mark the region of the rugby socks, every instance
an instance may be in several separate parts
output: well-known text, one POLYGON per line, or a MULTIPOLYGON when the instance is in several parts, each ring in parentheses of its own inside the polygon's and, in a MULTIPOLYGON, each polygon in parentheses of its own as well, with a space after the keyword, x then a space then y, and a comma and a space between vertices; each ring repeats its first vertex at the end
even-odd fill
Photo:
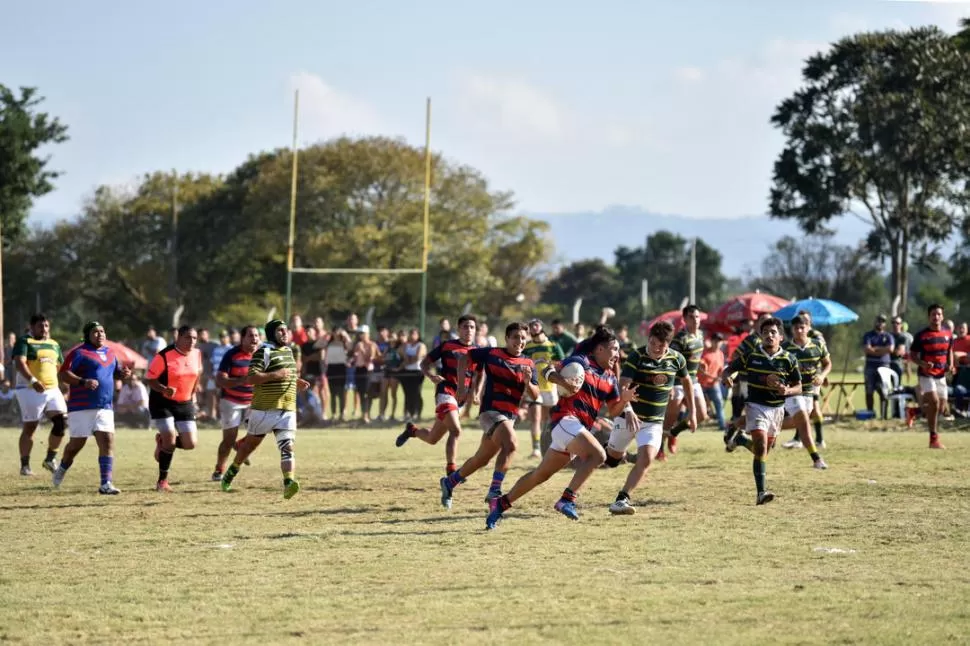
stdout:
POLYGON ((541 451, 541 431, 538 433, 532 433, 532 445, 534 451, 541 451))
POLYGON ((820 445, 823 441, 823 422, 819 419, 814 420, 815 443, 820 445))
POLYGON ((182 442, 182 438, 180 433, 176 438, 175 447, 180 449, 184 448, 182 442))
POLYGON ((504 511, 512 507, 512 504, 508 497, 508 495, 506 494, 497 499, 496 498, 498 507, 504 511))
POLYGON ((488 491, 501 492, 502 486, 504 479, 505 473, 495 470, 493 474, 491 483, 488 491))
POLYGON ((49 462, 53 460, 56 456, 58 451, 54 450, 48 450, 46 455, 45 462, 49 462))
POLYGON ((289 484, 294 481, 294 471, 289 471, 284 473, 283 474, 283 479, 284 485, 289 484))
POLYGON ((24 467, 29 467, 30 456, 21 456, 20 460, 22 469, 24 467))
POLYGON ((766 490, 766 463, 765 459, 756 456, 753 460, 753 473, 757 491, 760 494, 766 490))
POLYGON ((159 481, 166 481, 168 478, 168 474, 174 455, 174 451, 168 451, 162 450, 159 454, 159 481))
POLYGON ((71 460, 62 460, 60 463, 60 467, 62 471, 62 472, 66 472, 72 465, 73 463, 73 459, 69 459, 71 460))
POLYGON ((735 437, 734 441, 736 445, 750 450, 752 445, 752 441, 750 437, 746 436, 743 432, 738 432, 735 437))
POLYGON ((624 500, 629 500, 630 496, 629 495, 626 491, 620 491, 616 497, 615 501, 620 502, 624 500))
POLYGON ((113 474, 113 456, 99 456, 98 460, 99 466, 101 484, 104 485, 111 482, 113 474))
POLYGON ((565 488, 560 499, 564 501, 575 503, 577 494, 569 488, 565 488))
POLYGON ((447 475, 446 479, 450 487, 452 488, 456 487, 462 483, 465 482, 465 478, 461 476, 460 470, 455 470, 447 475))
POLYGON ((672 437, 676 437, 683 431, 688 429, 689 424, 687 419, 682 419, 678 422, 670 429, 669 434, 672 437))
POLYGON ((446 466, 446 474, 449 475, 457 471, 458 467, 455 463, 447 463, 446 466))

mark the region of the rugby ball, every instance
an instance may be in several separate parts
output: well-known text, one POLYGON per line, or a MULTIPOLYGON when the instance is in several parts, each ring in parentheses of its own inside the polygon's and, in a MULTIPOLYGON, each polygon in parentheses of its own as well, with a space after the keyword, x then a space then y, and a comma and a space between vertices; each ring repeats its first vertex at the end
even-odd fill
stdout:
MULTIPOLYGON (((560 376, 567 380, 572 380, 583 375, 586 372, 584 366, 579 362, 574 361, 566 364, 557 371, 560 376)), ((571 395, 560 385, 557 383, 557 389, 559 393, 560 397, 567 397, 571 395)))

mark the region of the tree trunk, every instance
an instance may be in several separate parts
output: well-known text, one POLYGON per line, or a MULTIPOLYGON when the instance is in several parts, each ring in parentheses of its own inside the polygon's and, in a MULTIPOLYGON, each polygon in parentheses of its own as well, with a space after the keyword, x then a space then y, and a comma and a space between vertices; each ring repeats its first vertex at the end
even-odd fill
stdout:
POLYGON ((896 295, 900 295, 900 302, 902 308, 902 302, 900 280, 900 247, 897 236, 893 236, 890 240, 891 276, 892 294, 892 299, 895 300, 896 295))
POLYGON ((902 242, 900 252, 900 280, 901 286, 900 297, 900 306, 903 313, 907 312, 909 280, 908 273, 909 252, 910 242, 908 233, 905 229, 902 233, 902 242))

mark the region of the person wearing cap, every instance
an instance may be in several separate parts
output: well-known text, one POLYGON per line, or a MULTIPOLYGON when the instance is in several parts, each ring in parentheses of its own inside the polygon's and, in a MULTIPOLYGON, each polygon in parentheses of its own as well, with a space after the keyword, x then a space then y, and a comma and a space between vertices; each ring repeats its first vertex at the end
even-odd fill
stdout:
POLYGON ((113 404, 115 378, 127 379, 131 373, 129 368, 120 364, 111 348, 105 345, 106 335, 104 327, 98 321, 91 321, 83 327, 84 342, 69 353, 60 369, 60 379, 70 387, 70 395, 67 403, 70 440, 65 448, 61 462, 52 475, 53 488, 59 488, 78 453, 82 450, 88 438, 94 436, 99 450, 100 481, 99 494, 116 495, 121 492, 113 484, 113 451, 115 430, 113 404))
POLYGON ((194 397, 202 371, 201 354, 195 346, 199 337, 194 326, 184 325, 177 329, 174 342, 153 357, 146 374, 146 384, 150 390, 149 397, 149 410, 151 418, 157 427, 155 457, 159 465, 159 474, 155 489, 160 492, 172 492, 168 477, 176 448, 193 450, 197 443, 196 411, 194 397))
POLYGON ((34 433, 43 415, 51 420, 52 426, 48 440, 48 451, 42 466, 52 473, 56 468, 56 455, 66 430, 66 403, 58 385, 57 371, 64 360, 59 344, 50 337, 50 322, 44 314, 38 313, 30 318, 29 331, 17 339, 12 351, 13 362, 17 373, 16 396, 20 408, 23 425, 19 441, 21 469, 20 476, 33 476, 29 465, 34 433))
POLYGON ((895 345, 893 337, 886 329, 887 317, 880 313, 875 319, 873 329, 869 331, 863 336, 862 345, 865 355, 864 373, 866 410, 873 411, 874 393, 879 390, 882 414, 885 419, 888 403, 880 387, 883 380, 878 372, 878 368, 890 368, 891 358, 895 345))
POLYGON ((235 459, 222 476, 221 487, 223 491, 230 491, 234 480, 241 467, 268 434, 273 432, 281 457, 280 465, 283 478, 283 498, 290 499, 300 491, 300 483, 294 478, 295 468, 294 444, 297 425, 297 392, 305 390, 311 385, 299 377, 298 366, 292 349, 290 332, 283 320, 275 319, 266 324, 266 342, 253 353, 249 366, 247 381, 253 388, 248 423, 247 434, 238 445, 235 459))
MULTIPOLYGON (((528 408, 528 415, 530 420, 533 449, 531 458, 541 458, 541 437, 544 426, 548 423, 551 409, 558 403, 558 389, 544 378, 541 368, 538 372, 538 398, 533 398, 527 395, 523 398, 523 402, 528 408)), ((534 318, 527 323, 531 339, 525 346, 523 354, 537 364, 557 366, 560 361, 565 360, 565 354, 558 344, 547 336, 544 330, 543 322, 539 318, 534 318)))

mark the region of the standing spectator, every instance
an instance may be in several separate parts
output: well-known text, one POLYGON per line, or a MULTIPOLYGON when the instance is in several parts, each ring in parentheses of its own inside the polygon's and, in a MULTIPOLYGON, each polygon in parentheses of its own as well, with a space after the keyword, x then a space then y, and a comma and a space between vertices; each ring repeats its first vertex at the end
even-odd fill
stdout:
POLYGON ((198 331, 199 338, 197 346, 202 359, 203 373, 201 381, 201 391, 198 398, 200 408, 202 412, 201 418, 211 420, 216 419, 217 389, 215 381, 215 373, 218 365, 213 367, 212 362, 213 351, 218 345, 210 340, 209 330, 201 327, 198 331))
POLYGON ((142 356, 149 361, 166 346, 165 340, 157 334, 156 329, 151 325, 147 330, 145 339, 142 344, 141 351, 142 356))
POLYGON ((371 396, 370 379, 374 369, 374 363, 378 353, 378 345, 370 339, 368 325, 361 325, 358 331, 358 337, 353 349, 352 358, 355 369, 355 389, 360 399, 360 408, 362 416, 362 421, 365 425, 370 423, 371 396))
POLYGON ((371 376, 371 382, 370 386, 373 397, 377 398, 379 402, 379 414, 377 418, 377 423, 383 423, 386 404, 386 389, 388 380, 385 370, 385 357, 391 345, 390 332, 386 326, 381 325, 377 327, 378 334, 375 342, 377 346, 377 354, 374 361, 374 371, 371 376))
POLYGON ((559 345, 566 357, 568 357, 572 354, 577 344, 577 338, 567 331, 560 319, 554 319, 551 323, 551 327, 552 333, 548 335, 550 339, 559 345))
POLYGON ((913 340, 912 335, 904 331, 902 318, 897 315, 893 317, 892 324, 892 335, 894 344, 892 354, 892 358, 890 366, 899 378, 900 384, 903 384, 903 376, 904 372, 908 372, 908 364, 906 360, 913 340))
POLYGON ((330 388, 330 404, 331 418, 334 423, 344 423, 344 411, 346 403, 346 381, 349 338, 347 334, 342 328, 338 328, 334 333, 324 351, 324 359, 326 366, 325 372, 330 388))
POLYGON ((575 338, 581 341, 587 338, 587 330, 586 326, 582 323, 576 323, 574 326, 575 338))
POLYGON ((128 378, 123 380, 122 385, 114 406, 115 412, 121 421, 132 423, 138 428, 151 428, 148 405, 149 397, 147 388, 137 374, 131 374, 128 378))
POLYGON ((866 356, 864 372, 865 386, 865 398, 867 410, 873 411, 873 396, 875 392, 879 391, 882 415, 885 419, 888 405, 888 396, 884 391, 882 384, 882 378, 878 372, 879 367, 890 367, 890 360, 895 346, 893 336, 886 331, 887 317, 881 314, 876 317, 873 328, 863 336, 862 345, 866 356))
POLYGON ((456 337, 451 330, 450 320, 447 318, 442 318, 439 322, 439 333, 433 338, 432 345, 432 349, 436 348, 446 341, 455 339, 456 337))
POLYGON ((722 431, 726 431, 726 423, 724 415, 724 401, 720 381, 725 365, 725 359, 720 347, 721 336, 716 334, 712 337, 705 339, 703 352, 701 356, 697 375, 705 396, 710 400, 714 410, 719 429, 722 431))
POLYGON ((495 336, 489 334, 489 328, 486 322, 480 322, 479 328, 477 345, 480 347, 497 347, 497 340, 495 336))
POLYGON ((300 347, 302 362, 302 378, 311 385, 306 391, 298 393, 298 401, 302 401, 304 410, 308 405, 313 411, 316 418, 323 419, 323 411, 321 401, 317 396, 319 383, 321 379, 321 347, 317 346, 318 336, 316 328, 304 328, 306 340, 300 347))
POLYGON ((290 330, 293 342, 301 346, 301 347, 307 343, 308 339, 308 331, 303 324, 302 317, 298 314, 294 314, 291 318, 290 330))
POLYGON ((404 394, 404 404, 405 422, 419 422, 423 406, 423 399, 421 391, 424 380, 424 375, 420 367, 421 361, 427 353, 427 348, 421 338, 420 333, 415 327, 408 332, 408 338, 403 351, 403 371, 401 375, 401 383, 404 394))
POLYGON ((240 330, 236 328, 229 328, 229 340, 230 346, 236 346, 241 343, 242 337, 240 330))
POLYGON ((324 326, 322 318, 316 317, 313 327, 316 335, 316 340, 313 345, 313 348, 316 352, 319 369, 319 377, 314 388, 321 405, 321 421, 327 422, 330 398, 330 389, 328 379, 326 374, 325 357, 325 350, 330 341, 331 337, 324 326))
POLYGON ((384 352, 383 363, 385 379, 381 395, 380 412, 381 417, 391 422, 396 422, 395 413, 397 405, 397 395, 400 383, 399 379, 403 363, 403 350, 406 343, 406 333, 401 329, 390 339, 387 350, 384 352), (387 400, 391 401, 390 416, 386 415, 387 400))
POLYGON ((358 331, 359 323, 359 319, 357 313, 351 312, 346 319, 346 331, 350 338, 356 338, 358 331))

